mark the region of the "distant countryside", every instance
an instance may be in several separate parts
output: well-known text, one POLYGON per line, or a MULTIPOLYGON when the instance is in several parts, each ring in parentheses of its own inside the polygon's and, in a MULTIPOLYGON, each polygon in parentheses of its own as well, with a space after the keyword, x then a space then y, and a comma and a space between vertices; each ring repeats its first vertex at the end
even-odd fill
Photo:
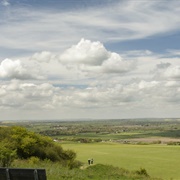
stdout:
POLYGON ((179 172, 180 162, 179 160, 180 156, 180 119, 125 119, 115 120, 111 119, 109 120, 97 120, 75 121, 60 121, 56 120, 48 121, 1 121, 0 126, 1 142, 0 151, 1 165, 12 167, 45 168, 47 172, 47 177, 49 180, 68 179, 150 179, 180 179, 180 170, 179 172), (9 156, 12 156, 11 160, 3 159, 6 155, 3 151, 9 152, 9 156), (88 159, 93 159, 92 164, 88 164, 88 159))

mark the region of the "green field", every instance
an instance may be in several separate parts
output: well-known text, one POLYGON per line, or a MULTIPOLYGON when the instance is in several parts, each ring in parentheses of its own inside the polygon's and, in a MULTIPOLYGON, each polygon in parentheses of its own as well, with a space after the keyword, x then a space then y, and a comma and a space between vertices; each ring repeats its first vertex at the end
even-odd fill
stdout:
POLYGON ((145 168, 149 174, 149 175, 153 177, 157 177, 165 179, 172 179, 176 180, 180 179, 180 173, 179 169, 180 165, 180 146, 154 145, 137 145, 110 143, 91 143, 87 144, 75 143, 69 144, 71 143, 61 145, 66 149, 73 149, 77 154, 77 159, 87 164, 88 158, 93 158, 95 163, 109 164, 131 170, 136 170, 141 168, 145 168))

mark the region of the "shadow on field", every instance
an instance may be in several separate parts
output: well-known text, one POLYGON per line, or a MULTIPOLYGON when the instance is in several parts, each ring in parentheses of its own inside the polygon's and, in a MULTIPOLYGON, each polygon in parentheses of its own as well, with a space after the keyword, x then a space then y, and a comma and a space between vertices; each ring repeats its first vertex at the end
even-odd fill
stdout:
POLYGON ((137 134, 128 134, 118 135, 118 138, 124 139, 128 139, 141 138, 156 137, 163 137, 176 138, 180 138, 180 130, 163 130, 165 131, 155 132, 149 132, 137 134))
POLYGON ((153 136, 165 137, 176 138, 180 138, 180 130, 166 130, 168 131, 164 131, 156 133, 152 133, 153 136))

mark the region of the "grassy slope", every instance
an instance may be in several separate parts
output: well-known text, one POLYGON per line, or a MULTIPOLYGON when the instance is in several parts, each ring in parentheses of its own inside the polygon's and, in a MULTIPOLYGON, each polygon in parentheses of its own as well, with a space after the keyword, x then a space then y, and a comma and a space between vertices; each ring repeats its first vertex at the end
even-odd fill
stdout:
POLYGON ((168 179, 172 178, 176 179, 180 179, 180 170, 179 172, 180 162, 179 160, 180 156, 180 147, 178 146, 155 145, 126 145, 111 143, 104 143, 86 144, 77 144, 63 144, 62 146, 66 149, 74 149, 77 153, 77 159, 87 164, 87 159, 93 157, 95 163, 109 164, 131 170, 136 170, 141 168, 145 168, 150 175, 154 177, 160 177, 164 179, 168 179))
POLYGON ((69 169, 66 167, 61 166, 59 163, 55 163, 42 161, 34 163, 23 160, 17 160, 13 163, 13 167, 21 168, 45 168, 46 170, 47 179, 50 180, 100 180, 155 180, 155 179, 142 175, 138 175, 137 173, 131 172, 127 170, 113 167, 114 166, 100 165, 102 164, 92 165, 87 167, 83 169, 69 169))

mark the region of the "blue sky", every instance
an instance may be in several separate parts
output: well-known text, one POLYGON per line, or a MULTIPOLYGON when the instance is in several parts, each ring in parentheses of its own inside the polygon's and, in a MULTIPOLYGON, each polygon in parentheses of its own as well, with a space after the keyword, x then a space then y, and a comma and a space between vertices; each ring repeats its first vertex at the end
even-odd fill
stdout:
POLYGON ((180 50, 179 46, 180 34, 180 1, 174 0, 170 1, 166 0, 158 0, 154 1, 142 0, 42 0, 0 0, 0 79, 0 105, 1 119, 44 119, 101 118, 168 117, 179 117, 180 89, 180 50))

